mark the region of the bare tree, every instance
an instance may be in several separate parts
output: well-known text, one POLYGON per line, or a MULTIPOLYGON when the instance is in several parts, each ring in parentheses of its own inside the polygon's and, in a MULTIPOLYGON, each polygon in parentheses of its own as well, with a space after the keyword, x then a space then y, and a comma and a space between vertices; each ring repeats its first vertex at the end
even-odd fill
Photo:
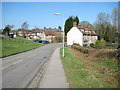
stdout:
POLYGON ((34 25, 34 29, 39 29, 39 27, 35 26, 34 25))
POLYGON ((9 27, 11 29, 15 27, 14 25, 8 25, 5 27, 9 27))
POLYGON ((96 31, 100 37, 101 38, 105 39, 106 37, 106 32, 109 30, 107 30, 110 25, 110 15, 106 13, 101 12, 101 13, 98 14, 97 21, 96 20, 95 25, 96 31))
POLYGON ((114 8, 111 16, 112 21, 114 28, 115 26, 118 32, 118 8, 114 8))
POLYGON ((30 25, 26 22, 24 22, 21 26, 22 29, 26 29, 27 30, 29 26, 30 25))
POLYGON ((98 14, 97 23, 99 24, 103 24, 105 28, 109 25, 110 21, 110 15, 106 13, 101 12, 101 13, 98 14))
POLYGON ((9 33, 11 29, 15 27, 14 25, 6 25, 4 29, 3 30, 3 34, 5 34, 9 36, 9 33))
POLYGON ((59 25, 58 28, 61 32, 62 28, 61 25, 60 27, 59 25))

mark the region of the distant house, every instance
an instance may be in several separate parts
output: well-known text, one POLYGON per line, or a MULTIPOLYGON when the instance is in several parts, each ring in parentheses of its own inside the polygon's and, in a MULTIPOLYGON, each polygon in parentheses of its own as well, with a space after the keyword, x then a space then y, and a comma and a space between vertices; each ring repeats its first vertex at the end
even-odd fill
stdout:
POLYGON ((20 36, 27 36, 28 30, 20 29, 17 31, 17 35, 20 36))
POLYGON ((25 36, 30 38, 31 39, 41 39, 43 35, 41 34, 44 34, 43 31, 42 31, 38 29, 26 30, 20 29, 17 31, 17 35, 20 36, 25 36))
POLYGON ((45 34, 43 30, 37 29, 32 29, 31 32, 32 30, 32 35, 31 36, 35 37, 35 36, 39 38, 37 39, 45 40, 45 34))
POLYGON ((73 45, 75 43, 79 43, 82 47, 84 45, 88 46, 92 43, 93 43, 97 42, 95 41, 98 40, 98 36, 96 34, 91 28, 90 26, 85 27, 81 25, 80 26, 80 22, 77 26, 75 21, 74 23, 73 21, 73 26, 67 34, 67 45, 73 45))
POLYGON ((12 38, 16 38, 17 36, 17 30, 11 30, 9 33, 10 37, 12 38))
POLYGON ((46 39, 47 41, 52 42, 56 35, 56 32, 54 31, 45 31, 46 39))
POLYGON ((61 35, 62 32, 57 30, 57 29, 46 28, 45 26, 44 29, 32 29, 32 30, 24 30, 24 29, 20 29, 15 31, 17 31, 17 36, 26 36, 28 39, 40 39, 40 40, 47 40, 47 41, 52 42, 57 35, 61 35), (45 29, 45 30, 44 30, 45 29))

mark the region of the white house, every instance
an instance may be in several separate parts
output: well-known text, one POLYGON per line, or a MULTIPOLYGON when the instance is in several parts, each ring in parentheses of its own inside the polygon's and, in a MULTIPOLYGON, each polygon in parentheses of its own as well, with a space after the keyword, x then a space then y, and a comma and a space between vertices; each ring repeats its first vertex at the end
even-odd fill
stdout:
POLYGON ((67 34, 67 45, 73 45, 75 43, 79 43, 82 47, 83 45, 83 39, 82 41, 83 35, 81 31, 80 33, 80 30, 76 27, 72 27, 68 33, 67 34))
POLYGON ((78 43, 82 46, 85 45, 89 46, 91 43, 95 43, 98 38, 98 37, 94 31, 92 30, 91 30, 90 26, 86 27, 85 27, 81 25, 80 26, 80 22, 77 27, 76 22, 73 22, 73 26, 67 34, 67 45, 73 45, 74 43, 78 43))

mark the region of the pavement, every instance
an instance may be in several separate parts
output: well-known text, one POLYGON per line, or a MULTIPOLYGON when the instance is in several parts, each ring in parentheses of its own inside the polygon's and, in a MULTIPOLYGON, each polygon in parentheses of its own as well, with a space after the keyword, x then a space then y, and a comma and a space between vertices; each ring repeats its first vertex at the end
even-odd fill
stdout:
POLYGON ((60 59, 60 55, 59 52, 60 48, 57 48, 53 53, 50 59, 47 63, 43 76, 43 78, 41 79, 39 88, 69 88, 69 85, 66 78, 62 63, 60 59))
POLYGON ((32 50, 18 54, 10 56, 3 58, 2 59, 2 68, 0 68, 0 69, 2 72, 2 87, 5 88, 25 88, 28 84, 33 78, 39 70, 45 61, 48 61, 54 51, 57 48, 62 46, 62 44, 47 44, 49 45, 45 45, 40 47, 33 50, 32 50))

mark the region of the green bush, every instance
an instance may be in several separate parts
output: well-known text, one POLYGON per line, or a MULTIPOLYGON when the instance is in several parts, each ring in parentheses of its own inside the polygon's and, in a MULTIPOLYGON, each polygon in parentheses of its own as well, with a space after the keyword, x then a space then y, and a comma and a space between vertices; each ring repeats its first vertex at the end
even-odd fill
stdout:
POLYGON ((95 46, 96 45, 92 43, 91 42, 90 47, 94 48, 95 46))
POLYGON ((88 45, 87 44, 83 44, 83 47, 87 47, 88 45))
POLYGON ((72 45, 81 45, 79 43, 75 43, 72 45))
POLYGON ((106 45, 106 41, 103 39, 99 40, 97 40, 95 44, 95 48, 101 49, 105 47, 106 45))

